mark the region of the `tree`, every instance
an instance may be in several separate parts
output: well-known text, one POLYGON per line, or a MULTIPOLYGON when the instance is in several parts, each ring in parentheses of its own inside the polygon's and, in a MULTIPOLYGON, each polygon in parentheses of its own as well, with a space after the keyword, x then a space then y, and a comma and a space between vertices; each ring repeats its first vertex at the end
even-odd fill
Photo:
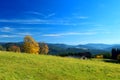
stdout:
POLYGON ((39 54, 47 54, 49 51, 48 45, 42 42, 41 44, 40 42, 40 49, 39 54))
POLYGON ((6 50, 1 44, 0 47, 0 51, 5 51, 6 50))
POLYGON ((17 46, 10 46, 8 49, 8 51, 16 52, 20 52, 20 48, 17 46))
POLYGON ((97 56, 103 55, 103 58, 107 59, 111 59, 111 53, 107 52, 102 53, 96 54, 93 56, 97 58, 97 56))
POLYGON ((117 49, 115 49, 113 48, 111 52, 112 52, 112 59, 117 59, 117 49))
POLYGON ((103 59, 103 55, 102 54, 100 55, 96 55, 96 58, 99 59, 103 59))
POLYGON ((34 54, 38 54, 39 52, 39 44, 30 36, 26 36, 24 39, 24 45, 23 43, 24 52, 34 54))
POLYGON ((120 54, 117 56, 117 60, 119 60, 120 62, 120 54))

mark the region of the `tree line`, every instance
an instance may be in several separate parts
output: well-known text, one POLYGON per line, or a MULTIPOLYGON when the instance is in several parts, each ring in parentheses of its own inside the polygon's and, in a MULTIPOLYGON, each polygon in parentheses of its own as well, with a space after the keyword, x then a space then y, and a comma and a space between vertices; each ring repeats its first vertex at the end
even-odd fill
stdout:
POLYGON ((0 50, 3 51, 8 51, 20 53, 21 52, 33 54, 48 54, 49 50, 48 45, 47 44, 43 42, 39 43, 34 40, 31 36, 25 36, 24 39, 23 43, 18 45, 19 44, 13 43, 9 43, 2 46, 0 44, 0 50))
POLYGON ((62 53, 58 55, 64 57, 69 56, 73 57, 71 56, 76 57, 76 56, 79 57, 84 57, 82 56, 89 58, 93 57, 91 56, 93 55, 89 52, 76 52, 78 53, 73 52, 75 53, 71 52, 69 53, 65 53, 67 54, 62 53))

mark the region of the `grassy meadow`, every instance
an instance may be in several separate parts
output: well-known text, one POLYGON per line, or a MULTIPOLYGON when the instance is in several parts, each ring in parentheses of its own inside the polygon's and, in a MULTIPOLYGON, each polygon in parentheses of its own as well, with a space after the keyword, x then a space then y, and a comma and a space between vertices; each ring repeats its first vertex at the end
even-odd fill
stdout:
POLYGON ((120 80, 120 64, 112 63, 108 63, 101 60, 92 59, 90 60, 83 60, 71 58, 56 57, 56 56, 43 55, 25 54, 16 53, 8 52, 0 52, 0 80, 120 80))

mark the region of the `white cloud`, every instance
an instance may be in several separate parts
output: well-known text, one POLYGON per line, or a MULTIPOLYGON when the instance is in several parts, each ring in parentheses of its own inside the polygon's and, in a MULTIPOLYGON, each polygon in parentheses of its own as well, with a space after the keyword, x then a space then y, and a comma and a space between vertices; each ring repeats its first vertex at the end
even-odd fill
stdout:
MULTIPOLYGON (((72 23, 68 21, 64 20, 50 20, 36 19, 25 19, 27 20, 23 19, 13 19, 9 20, 5 19, 0 19, 0 22, 7 23, 13 23, 26 24, 45 24, 58 25, 77 25, 77 23, 72 23)), ((23 27, 23 29, 24 29, 24 28, 23 27)))
POLYGON ((24 12, 27 13, 35 15, 39 15, 43 16, 45 15, 39 12, 31 11, 27 11, 29 12, 24 12))
POLYGON ((89 30, 87 31, 96 32, 100 32, 98 33, 107 32, 107 33, 110 32, 109 29, 104 28, 104 26, 102 27, 96 27, 89 30))
POLYGON ((75 18, 80 19, 88 19, 88 17, 86 16, 78 16, 75 18))
POLYGON ((50 34, 45 34, 41 36, 45 36, 54 37, 64 36, 77 35, 93 35, 97 33, 93 32, 82 32, 84 33, 76 32, 69 32, 67 33, 62 33, 50 34))
POLYGON ((48 18, 53 16, 57 14, 53 13, 45 14, 39 12, 31 11, 27 11, 29 12, 25 12, 27 13, 35 15, 42 16, 44 18, 48 18))
POLYGON ((33 34, 26 32, 22 32, 24 33, 19 33, 7 34, 0 35, 0 38, 12 38, 23 37, 27 35, 31 35, 33 34))
POLYGON ((46 20, 36 19, 10 19, 12 20, 4 19, 0 19, 0 22, 9 23, 16 23, 27 24, 31 23, 32 24, 36 24, 37 23, 42 24, 50 21, 46 20))
POLYGON ((0 38, 12 38, 19 37, 21 36, 13 35, 0 35, 0 38))
POLYGON ((99 24, 95 24, 92 26, 99 27, 103 27, 105 25, 99 24))
POLYGON ((79 19, 88 19, 90 17, 76 13, 71 14, 73 15, 72 18, 79 19))
POLYGON ((31 33, 27 32, 20 32, 22 31, 20 29, 22 28, 17 28, 6 27, 2 27, 1 29, 0 27, 0 32, 4 33, 8 33, 6 34, 2 34, 1 33, 0 38, 12 38, 19 37, 23 37, 27 35, 33 35, 31 33), (16 32, 17 29, 18 32, 16 32), (8 34, 9 33, 11 34, 8 34), (20 31, 19 31, 19 30, 20 30, 20 31))
POLYGON ((61 34, 43 34, 45 35, 41 35, 44 36, 54 37, 63 36, 61 34))
MULTIPOLYGON (((94 26, 95 24, 96 23, 88 22, 83 22, 79 23, 81 22, 77 22, 70 20, 63 19, 65 20, 61 19, 54 20, 42 19, 0 19, 0 23, 10 23, 23 24, 43 24, 56 25, 65 25, 74 26, 85 25, 94 26)), ((29 28, 20 28, 23 29, 27 29, 29 28)), ((33 28, 31 28, 28 29, 32 29, 33 28)))
POLYGON ((52 14, 45 15, 44 18, 48 18, 54 16, 56 14, 54 13, 50 13, 52 14))
POLYGON ((46 22, 46 20, 36 19, 0 19, 0 23, 1 22, 7 23, 5 22, 10 23, 37 23, 37 22, 41 23, 46 22))
POLYGON ((2 27, 4 28, 0 28, 0 31, 3 32, 10 32, 14 30, 13 28, 7 27, 2 27))
POLYGON ((27 32, 22 32, 20 33, 16 33, 16 34, 21 36, 32 35, 31 33, 27 32))
POLYGON ((36 28, 25 27, 27 28, 23 27, 20 27, 22 28, 17 28, 19 31, 19 29, 22 30, 32 30, 36 28))

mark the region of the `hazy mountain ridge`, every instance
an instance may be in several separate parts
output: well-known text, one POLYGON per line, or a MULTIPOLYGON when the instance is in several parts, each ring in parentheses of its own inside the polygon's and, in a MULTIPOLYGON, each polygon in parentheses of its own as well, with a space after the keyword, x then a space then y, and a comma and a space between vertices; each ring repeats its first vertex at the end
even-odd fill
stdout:
POLYGON ((86 44, 74 45, 60 44, 46 43, 49 45, 55 46, 61 48, 75 48, 88 49, 93 49, 106 50, 114 48, 120 48, 120 44, 96 44, 98 43, 94 44, 95 43, 86 44))
POLYGON ((54 50, 57 54, 59 52, 60 53, 65 52, 69 53, 67 52, 92 52, 90 53, 95 54, 107 52, 111 52, 112 48, 118 48, 119 49, 120 48, 120 44, 95 44, 91 43, 89 44, 76 45, 72 45, 60 44, 51 44, 49 45, 48 43, 48 45, 50 49, 50 53, 54 53, 54 50), (52 48, 53 47, 55 48, 52 48))
MULTIPOLYGON (((96 54, 101 53, 108 52, 108 51, 106 48, 110 47, 112 47, 106 44, 92 44, 78 45, 73 45, 59 44, 49 44, 48 42, 48 45, 50 49, 50 53, 55 54, 56 53, 60 53, 65 52, 63 53, 75 52, 73 53, 78 52, 91 52, 92 54, 96 54), (103 45, 104 48, 102 48, 103 45), (108 46, 109 47, 107 47, 107 46, 108 46)), ((110 51, 112 50, 109 50, 109 52, 110 51)))
MULTIPOLYGON (((112 48, 120 48, 120 44, 97 44, 91 43, 87 44, 73 45, 61 44, 47 43, 47 44, 49 48, 49 53, 52 54, 63 53, 67 53, 74 52, 72 53, 76 52, 74 53, 79 52, 91 52, 93 54, 101 53, 106 52, 110 52, 112 48)), ((10 46, 11 44, 15 44, 15 45, 19 46, 23 44, 23 42, 10 42, 8 43, 4 42, 0 42, 0 46, 1 45, 5 47, 6 46, 10 46)))

